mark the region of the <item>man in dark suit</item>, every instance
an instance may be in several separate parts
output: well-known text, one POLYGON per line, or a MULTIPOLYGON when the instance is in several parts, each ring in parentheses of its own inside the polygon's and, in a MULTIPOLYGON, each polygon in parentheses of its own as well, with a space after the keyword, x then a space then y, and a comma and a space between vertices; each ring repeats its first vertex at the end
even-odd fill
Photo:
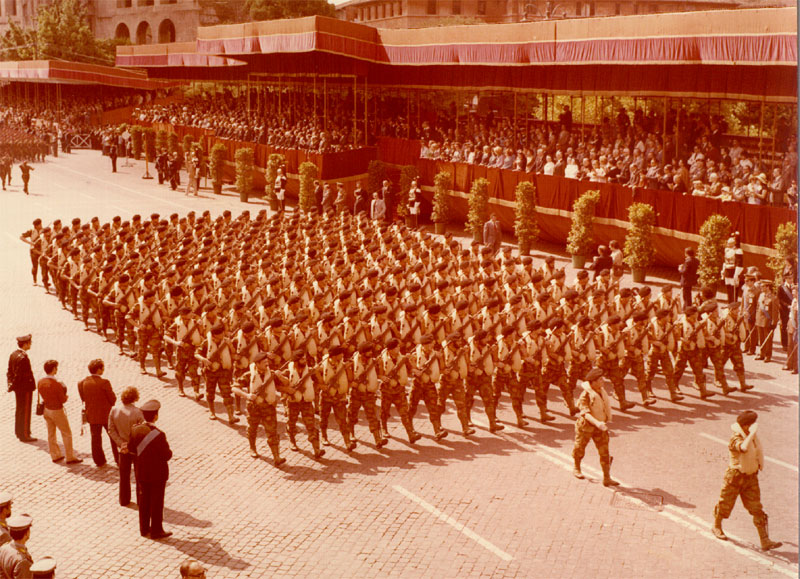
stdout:
POLYGON ((783 283, 779 286, 777 294, 779 311, 780 325, 780 337, 782 348, 786 351, 788 343, 788 334, 787 329, 791 306, 793 299, 791 284, 793 280, 784 277, 783 283))
POLYGON ((172 532, 166 532, 163 528, 163 512, 165 489, 169 476, 168 460, 173 456, 165 434, 155 426, 160 406, 159 401, 151 400, 144 403, 141 408, 145 423, 136 425, 132 429, 128 447, 135 455, 134 464, 137 487, 137 500, 139 508, 139 518, 140 534, 156 540, 171 536, 172 532))
POLYGON ((112 166, 112 172, 115 173, 117 172, 117 161, 118 155, 117 146, 114 144, 112 144, 109 149, 109 156, 111 160, 112 166))
POLYGON ((692 248, 686 248, 685 253, 685 261, 679 266, 678 270, 681 274, 680 283, 682 291, 684 307, 689 307, 692 303, 692 287, 697 284, 699 262, 695 256, 695 250, 692 248))
POLYGON ((17 338, 18 349, 13 352, 9 359, 7 374, 8 386, 8 392, 15 392, 16 402, 15 433, 18 439, 23 442, 32 442, 36 440, 30 434, 32 395, 36 388, 36 382, 33 375, 30 361, 27 354, 32 344, 32 336, 28 334, 17 338))
POLYGON ((492 255, 495 255, 500 248, 501 242, 501 236, 502 234, 500 230, 499 222, 495 214, 492 214, 489 220, 484 224, 483 231, 483 241, 484 245, 492 249, 492 255))
MULTIPOLYGON (((116 396, 113 391, 110 382, 102 377, 104 370, 104 362, 97 358, 89 363, 88 368, 91 375, 79 382, 78 387, 79 395, 84 404, 86 415, 86 420, 90 425, 92 457, 97 467, 103 467, 106 463, 106 458, 103 449, 102 432, 104 428, 108 435, 108 421, 110 412, 116 401, 116 396)), ((109 435, 112 452, 115 462, 119 464, 118 450, 116 445, 109 435)))

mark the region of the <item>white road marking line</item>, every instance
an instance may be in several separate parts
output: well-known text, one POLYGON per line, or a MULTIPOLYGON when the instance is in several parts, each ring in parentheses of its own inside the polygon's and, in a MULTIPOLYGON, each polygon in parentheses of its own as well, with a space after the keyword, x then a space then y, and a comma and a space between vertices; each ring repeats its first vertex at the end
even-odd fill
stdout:
MULTIPOLYGON (((671 505, 665 505, 663 510, 655 512, 678 524, 703 536, 722 546, 727 547, 753 561, 789 577, 797 577, 796 565, 787 566, 748 548, 742 547, 730 541, 724 542, 716 538, 710 530, 712 526, 711 522, 706 521, 690 512, 671 505)), ((530 444, 511 439, 507 439, 527 450, 537 452, 538 456, 545 459, 570 472, 574 469, 572 456, 552 448, 536 444, 530 444)), ((596 476, 601 476, 600 471, 594 467, 582 465, 582 470, 596 476)), ((506 432, 512 430, 519 433, 528 433, 523 430, 508 424, 504 424, 506 432)), ((633 496, 625 495, 628 499, 640 502, 644 506, 652 510, 650 505, 633 496)), ((487 429, 488 424, 473 418, 473 423, 487 429)), ((726 532, 729 537, 740 543, 748 543, 737 537, 726 532)), ((617 478, 623 487, 634 487, 617 478)))
MULTIPOLYGON (((769 461, 773 463, 798 473, 798 467, 780 460, 765 455, 765 460, 769 461)), ((727 441, 709 434, 701 432, 699 435, 705 438, 710 440, 724 445, 727 447, 729 441, 727 441)))
POLYGON ((185 205, 170 200, 163 197, 147 194, 137 190, 129 188, 123 185, 103 179, 72 169, 65 167, 58 167, 64 170, 68 171, 86 178, 95 180, 101 183, 121 189, 129 192, 138 195, 154 200, 172 205, 179 208, 192 210, 196 208, 189 205, 185 205))
POLYGON ((772 386, 773 386, 790 393, 797 395, 800 393, 797 386, 793 387, 784 385, 778 382, 771 381, 765 383, 772 386))
POLYGON ((393 485, 393 489, 421 506, 427 511, 439 519, 448 524, 466 536, 479 544, 505 561, 510 561, 514 558, 509 554, 503 551, 465 526, 414 494, 399 485, 393 485))

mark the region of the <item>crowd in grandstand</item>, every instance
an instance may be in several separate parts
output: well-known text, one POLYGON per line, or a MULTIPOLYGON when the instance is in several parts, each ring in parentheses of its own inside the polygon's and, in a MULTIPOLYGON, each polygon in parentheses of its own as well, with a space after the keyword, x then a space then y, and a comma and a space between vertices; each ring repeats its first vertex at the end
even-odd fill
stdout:
MULTIPOLYGON (((279 147, 324 153, 340 151, 355 148, 353 137, 352 110, 344 99, 329 94, 326 107, 322 106, 322 98, 317 104, 317 115, 314 114, 314 100, 306 95, 299 96, 292 101, 291 107, 284 105, 282 110, 275 101, 259 103, 260 113, 255 108, 248 110, 246 96, 233 97, 229 92, 218 98, 198 97, 167 105, 154 105, 137 109, 134 113, 134 120, 188 126, 211 130, 219 137, 279 147)), ((358 137, 357 142, 362 144, 362 139, 358 137)))

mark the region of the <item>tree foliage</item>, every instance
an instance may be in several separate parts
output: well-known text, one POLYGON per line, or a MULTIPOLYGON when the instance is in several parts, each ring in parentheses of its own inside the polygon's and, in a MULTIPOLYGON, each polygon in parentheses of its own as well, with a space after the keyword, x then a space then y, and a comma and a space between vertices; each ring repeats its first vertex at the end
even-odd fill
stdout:
POLYGON ((434 178, 434 185, 433 208, 431 218, 434 223, 447 224, 450 219, 450 205, 448 193, 452 180, 452 174, 444 170, 436 174, 434 178))
POLYGON ((645 269, 651 265, 655 258, 655 250, 653 246, 653 230, 655 223, 655 211, 651 205, 646 203, 634 203, 629 206, 628 212, 630 227, 626 236, 624 248, 624 261, 632 269, 645 269))
POLYGON ((700 264, 698 269, 699 281, 702 286, 716 287, 721 278, 721 272, 724 259, 724 250, 731 231, 731 224, 728 217, 713 213, 703 224, 700 229, 701 240, 698 246, 697 255, 700 264))
POLYGON ((246 197, 251 191, 253 186, 254 154, 254 150, 248 147, 244 147, 237 150, 235 154, 236 176, 236 188, 240 195, 246 197))
POLYGON ((227 159, 227 147, 221 143, 217 143, 211 148, 210 163, 210 170, 214 193, 220 194, 222 190, 225 163, 227 159))
POLYGON ((586 192, 574 202, 571 220, 571 226, 567 240, 567 251, 570 255, 585 256, 589 255, 592 251, 594 247, 593 230, 593 224, 596 207, 600 199, 600 192, 597 190, 591 190, 586 192))
POLYGON ((396 211, 398 216, 403 218, 409 215, 409 207, 408 202, 409 198, 408 194, 411 186, 411 182, 419 178, 419 173, 416 167, 412 165, 407 165, 402 167, 399 182, 399 194, 397 200, 396 211))
POLYGON ((530 252, 532 245, 539 237, 539 231, 536 207, 536 187, 531 181, 523 181, 518 184, 516 188, 516 214, 515 229, 518 240, 520 254, 526 255, 530 252))
POLYGON ((245 0, 245 8, 251 21, 304 17, 316 15, 335 17, 335 6, 325 0, 245 0))
POLYGON ((0 46, 4 49, 0 55, 3 60, 61 59, 78 62, 114 65, 116 46, 126 42, 118 39, 104 40, 96 39, 89 25, 89 17, 86 3, 81 0, 52 0, 45 5, 40 6, 37 13, 37 28, 24 29, 10 22, 9 29, 0 41, 0 46))
POLYGON ((782 284, 785 275, 796 268, 797 264, 797 252, 798 234, 796 224, 788 222, 778 226, 774 243, 774 254, 769 256, 767 262, 768 267, 774 272, 774 278, 776 286, 782 284))
POLYGON ((489 218, 488 200, 489 198, 489 181, 484 178, 477 178, 472 184, 469 199, 468 224, 468 229, 472 232, 474 236, 482 238, 483 230, 484 225, 489 218))
POLYGON ((307 161, 299 165, 299 201, 300 209, 307 213, 314 207, 316 203, 314 192, 314 181, 318 175, 318 169, 314 163, 307 161))
POLYGON ((266 168, 265 177, 267 197, 270 203, 277 203, 277 197, 274 188, 275 182, 277 178, 278 169, 285 167, 286 163, 285 155, 273 153, 269 155, 266 168))

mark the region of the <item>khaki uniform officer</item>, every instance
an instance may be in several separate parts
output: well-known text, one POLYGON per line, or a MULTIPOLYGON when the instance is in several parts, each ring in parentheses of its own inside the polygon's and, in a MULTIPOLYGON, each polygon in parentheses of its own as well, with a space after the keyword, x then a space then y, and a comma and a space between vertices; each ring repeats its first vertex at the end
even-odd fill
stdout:
POLYGON ((585 478, 580 468, 589 440, 593 440, 597 448, 603 473, 603 486, 615 486, 620 484, 610 477, 610 471, 611 459, 609 451, 609 441, 608 424, 612 417, 609 397, 603 386, 603 374, 600 369, 594 368, 587 373, 582 392, 578 401, 579 415, 575 427, 575 443, 573 452, 574 464, 574 477, 581 479, 585 478))
POLYGON ((13 579, 31 577, 31 567, 34 561, 27 550, 26 545, 30 537, 30 529, 32 522, 32 518, 24 514, 10 517, 6 520, 12 540, 0 547, 0 577, 13 579))
POLYGON ((55 576, 55 572, 57 564, 56 560, 51 557, 44 557, 36 562, 30 567, 31 574, 33 579, 53 579, 55 576))
POLYGON ((764 459, 763 447, 757 436, 757 412, 745 410, 731 427, 732 434, 728 447, 730 454, 730 462, 724 477, 724 484, 720 494, 720 499, 714 510, 715 522, 712 530, 717 539, 728 540, 722 529, 722 520, 729 517, 738 497, 741 497, 743 505, 752 516, 760 538, 762 551, 779 548, 783 543, 770 541, 767 525, 768 518, 761 505, 758 472, 763 469, 764 459))
POLYGON ((8 525, 7 520, 11 515, 13 496, 7 492, 0 492, 0 546, 1 546, 11 541, 11 537, 8 525))

